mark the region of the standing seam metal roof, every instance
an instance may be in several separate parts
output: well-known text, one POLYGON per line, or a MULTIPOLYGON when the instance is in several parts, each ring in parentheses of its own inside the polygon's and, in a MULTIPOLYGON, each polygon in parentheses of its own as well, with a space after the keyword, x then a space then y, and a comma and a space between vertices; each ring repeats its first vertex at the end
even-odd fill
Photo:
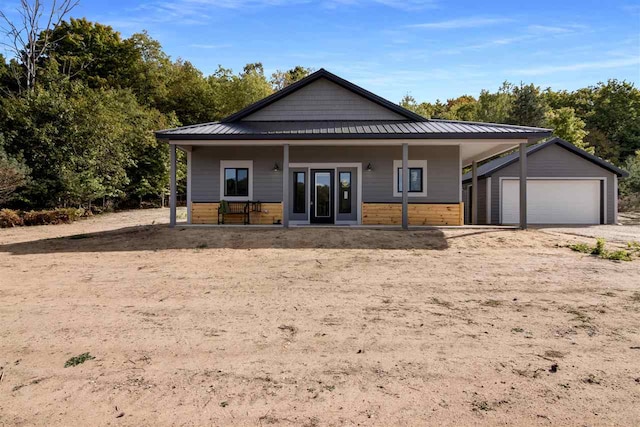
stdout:
POLYGON ((498 124, 428 119, 376 95, 321 68, 320 70, 264 99, 253 104, 217 122, 199 124, 155 132, 159 139, 285 139, 378 138, 472 138, 476 137, 489 138, 545 137, 550 135, 550 129, 498 124), (406 118, 405 120, 350 120, 346 121, 334 120, 304 121, 250 121, 242 119, 320 78, 328 79, 334 83, 390 110, 406 118))

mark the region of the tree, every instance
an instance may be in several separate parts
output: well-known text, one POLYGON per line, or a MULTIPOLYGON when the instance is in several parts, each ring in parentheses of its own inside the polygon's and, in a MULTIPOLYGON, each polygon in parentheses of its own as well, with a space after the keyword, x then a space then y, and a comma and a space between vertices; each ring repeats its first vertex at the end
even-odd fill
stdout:
POLYGON ((27 0, 21 0, 20 5, 17 11, 21 22, 12 22, 4 12, 0 11, 0 21, 4 21, 4 25, 0 28, 7 36, 10 42, 2 42, 19 60, 22 67, 22 74, 17 76, 18 87, 22 88, 22 83, 26 85, 27 91, 35 88, 41 58, 48 53, 49 48, 54 41, 51 37, 51 33, 73 9, 78 4, 79 0, 52 0, 52 4, 48 8, 41 0, 34 0, 32 4, 27 0))
POLYGON ((492 93, 487 90, 482 90, 478 99, 478 105, 476 109, 477 113, 477 120, 482 122, 497 123, 506 123, 510 115, 513 103, 513 85, 505 81, 496 93, 492 93))
POLYGON ((507 123, 518 125, 539 127, 543 125, 545 117, 546 107, 540 94, 540 89, 532 84, 527 85, 521 84, 513 88, 513 104, 507 119, 507 123))
POLYGON ((307 76, 312 72, 312 68, 306 68, 298 65, 291 69, 286 71, 278 70, 272 73, 271 79, 271 83, 275 91, 280 90, 301 79, 307 76))
POLYGON ((556 110, 550 110, 545 115, 546 122, 548 127, 552 128, 555 135, 594 155, 594 147, 588 145, 588 143, 584 142, 584 137, 589 133, 584 130, 586 124, 582 120, 575 115, 575 109, 568 107, 563 107, 556 110))
POLYGON ((606 83, 600 83, 592 89, 592 100, 593 108, 591 113, 587 115, 586 121, 589 129, 594 128, 599 129, 611 141, 618 147, 618 155, 610 160, 621 165, 628 156, 632 156, 640 147, 640 90, 631 83, 624 81, 610 80, 606 83))
POLYGON ((3 139, 0 134, 0 207, 12 199, 16 190, 27 183, 29 172, 27 167, 22 163, 9 157, 4 150, 3 145, 3 139))
POLYGON ((271 94, 272 90, 271 86, 264 76, 261 65, 250 64, 238 75, 234 75, 232 70, 219 66, 218 70, 206 79, 213 90, 214 103, 216 107, 216 118, 223 118, 271 94))

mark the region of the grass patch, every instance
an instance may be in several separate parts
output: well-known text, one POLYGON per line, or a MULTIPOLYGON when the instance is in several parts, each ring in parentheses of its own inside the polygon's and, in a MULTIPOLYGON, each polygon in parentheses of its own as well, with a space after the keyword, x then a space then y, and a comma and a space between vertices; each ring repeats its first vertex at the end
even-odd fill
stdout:
POLYGON ((640 245, 636 242, 629 242, 628 245, 629 250, 622 250, 608 251, 605 246, 606 243, 604 238, 597 238, 595 246, 591 246, 585 243, 579 243, 568 245, 569 248, 575 251, 599 257, 599 258, 618 261, 632 261, 632 255, 640 255, 640 245))
POLYGON ((70 367, 76 366, 82 364, 88 360, 89 360, 95 359, 95 357, 89 354, 91 353, 87 352, 81 354, 77 356, 75 356, 67 360, 64 366, 65 368, 70 367))

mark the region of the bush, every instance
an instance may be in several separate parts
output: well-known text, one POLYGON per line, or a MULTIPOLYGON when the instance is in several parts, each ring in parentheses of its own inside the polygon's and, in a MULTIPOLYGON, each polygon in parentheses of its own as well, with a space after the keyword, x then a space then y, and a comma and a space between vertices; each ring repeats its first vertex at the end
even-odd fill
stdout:
POLYGON ((24 225, 23 220, 18 211, 7 209, 2 209, 0 212, 0 228, 6 228, 11 227, 20 226, 24 225))
POLYGON ((45 225, 52 224, 70 223, 80 218, 84 213, 84 209, 68 208, 60 208, 60 209, 36 211, 25 212, 23 215, 23 221, 25 226, 45 225))

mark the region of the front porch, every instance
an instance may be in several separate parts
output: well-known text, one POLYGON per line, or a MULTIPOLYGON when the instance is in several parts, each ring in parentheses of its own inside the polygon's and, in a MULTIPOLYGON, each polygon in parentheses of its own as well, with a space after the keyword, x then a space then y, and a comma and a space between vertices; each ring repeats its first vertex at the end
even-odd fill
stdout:
POLYGON ((380 141, 349 145, 302 143, 295 141, 278 145, 211 144, 182 141, 170 141, 171 161, 171 227, 176 225, 175 205, 177 149, 185 150, 187 165, 187 225, 219 225, 221 202, 257 204, 260 208, 248 213, 246 219, 241 215, 224 215, 223 225, 291 226, 312 225, 391 226, 404 228, 430 226, 443 227, 464 225, 465 204, 462 189, 462 167, 514 147, 514 141, 479 141, 416 141, 400 143, 393 141, 380 141))

